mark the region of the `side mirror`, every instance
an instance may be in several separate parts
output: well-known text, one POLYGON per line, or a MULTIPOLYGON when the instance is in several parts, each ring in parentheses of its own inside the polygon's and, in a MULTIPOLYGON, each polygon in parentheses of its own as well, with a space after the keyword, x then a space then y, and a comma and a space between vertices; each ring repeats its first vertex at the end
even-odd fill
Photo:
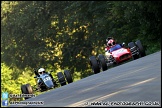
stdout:
POLYGON ((125 42, 123 42, 122 45, 123 48, 125 46, 125 42))

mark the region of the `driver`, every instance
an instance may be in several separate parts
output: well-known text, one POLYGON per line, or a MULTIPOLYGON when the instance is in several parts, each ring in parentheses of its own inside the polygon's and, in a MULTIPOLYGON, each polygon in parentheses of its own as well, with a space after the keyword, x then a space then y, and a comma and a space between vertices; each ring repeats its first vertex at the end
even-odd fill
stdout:
MULTIPOLYGON (((40 76, 44 74, 45 73, 45 69, 44 68, 40 68, 38 71, 38 73, 40 76)), ((39 78, 37 81, 38 85, 41 85, 41 80, 39 78)))
POLYGON ((111 52, 116 50, 122 48, 121 44, 116 44, 116 42, 112 39, 110 39, 107 44, 107 46, 109 46, 108 52, 111 52))
POLYGON ((106 39, 106 43, 107 42, 111 39, 115 40, 114 39, 113 37, 109 37, 106 39))
POLYGON ((106 53, 105 54, 106 58, 108 58, 109 59, 111 55, 110 51, 115 49, 116 45, 117 45, 114 39, 112 38, 113 39, 109 39, 107 43, 107 47, 105 49, 106 53))
POLYGON ((107 51, 112 47, 116 45, 116 43, 114 39, 113 38, 109 38, 111 39, 107 40, 107 44, 105 50, 106 51, 107 51))
POLYGON ((107 44, 107 46, 111 47, 110 48, 116 45, 116 42, 112 39, 110 39, 107 44))
POLYGON ((44 68, 40 68, 38 71, 39 76, 40 75, 43 75, 45 73, 45 69, 44 68))

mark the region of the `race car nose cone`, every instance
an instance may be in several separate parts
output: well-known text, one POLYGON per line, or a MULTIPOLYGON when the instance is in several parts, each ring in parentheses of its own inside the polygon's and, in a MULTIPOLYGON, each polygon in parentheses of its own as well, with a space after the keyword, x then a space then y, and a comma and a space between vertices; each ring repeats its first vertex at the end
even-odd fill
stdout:
POLYGON ((49 89, 53 89, 55 87, 49 87, 49 89))

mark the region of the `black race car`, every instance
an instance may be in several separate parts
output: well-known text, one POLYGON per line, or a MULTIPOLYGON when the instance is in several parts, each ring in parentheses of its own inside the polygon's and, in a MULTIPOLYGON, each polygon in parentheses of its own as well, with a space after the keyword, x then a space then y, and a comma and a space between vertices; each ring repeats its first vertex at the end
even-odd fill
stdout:
MULTIPOLYGON (((57 74, 57 78, 59 79, 55 80, 51 74, 52 71, 48 72, 43 73, 45 74, 39 75, 37 70, 34 70, 35 76, 34 78, 38 79, 37 80, 37 84, 33 86, 32 87, 29 83, 27 84, 21 85, 21 88, 22 94, 31 94, 35 93, 32 91, 38 91, 42 92, 58 87, 59 85, 63 86, 65 85, 73 82, 73 79, 71 74, 69 70, 64 70, 63 74, 62 72, 58 72, 57 74)), ((31 98, 30 96, 26 96, 26 97, 23 98, 25 99, 31 98)))

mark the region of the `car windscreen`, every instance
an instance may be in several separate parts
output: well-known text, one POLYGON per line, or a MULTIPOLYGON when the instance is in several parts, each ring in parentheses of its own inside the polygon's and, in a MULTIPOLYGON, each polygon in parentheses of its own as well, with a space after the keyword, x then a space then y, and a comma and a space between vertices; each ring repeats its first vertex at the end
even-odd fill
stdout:
POLYGON ((122 48, 121 45, 117 44, 115 46, 109 49, 109 52, 112 52, 118 49, 122 48))

